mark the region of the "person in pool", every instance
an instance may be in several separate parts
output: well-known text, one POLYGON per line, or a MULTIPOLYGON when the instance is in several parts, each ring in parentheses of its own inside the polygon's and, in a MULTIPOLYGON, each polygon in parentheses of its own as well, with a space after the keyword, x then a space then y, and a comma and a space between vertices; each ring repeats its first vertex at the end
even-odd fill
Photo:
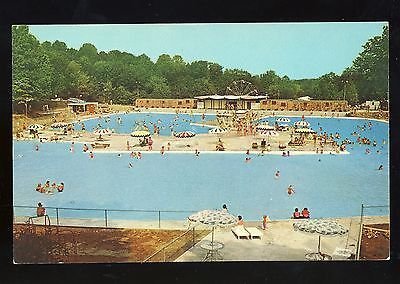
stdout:
POLYGON ((222 207, 222 211, 226 213, 228 213, 227 205, 225 204, 223 204, 222 207))
POLYGON ((275 174, 275 178, 278 179, 280 176, 280 172, 278 169, 275 174))
POLYGON ((60 186, 59 184, 57 188, 58 192, 63 192, 64 188, 64 183, 62 182, 61 181, 60 186))
POLYGON ((288 189, 287 190, 288 196, 289 196, 295 193, 295 191, 293 187, 293 185, 289 185, 288 189))
POLYGON ((41 193, 45 192, 44 191, 44 189, 41 183, 38 183, 37 188, 36 186, 36 191, 40 192, 41 193))

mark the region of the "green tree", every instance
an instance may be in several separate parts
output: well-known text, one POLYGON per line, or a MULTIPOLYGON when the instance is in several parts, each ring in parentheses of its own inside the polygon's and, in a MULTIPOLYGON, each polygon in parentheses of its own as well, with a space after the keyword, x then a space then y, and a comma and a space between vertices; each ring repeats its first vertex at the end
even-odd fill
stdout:
POLYGON ((366 100, 380 100, 387 99, 388 93, 388 80, 389 40, 389 35, 388 26, 384 26, 381 36, 376 36, 368 40, 363 46, 363 50, 353 62, 353 65, 343 73, 353 77, 358 94, 358 99, 362 102, 366 100))
MULTIPOLYGON (((54 73, 48 57, 38 40, 29 32, 29 28, 23 25, 21 26, 12 26, 12 74, 13 82, 24 82, 32 86, 31 91, 32 98, 35 100, 42 100, 52 96, 52 89, 51 87, 54 73)), ((19 92, 13 89, 13 95, 19 92)), ((12 85, 17 88, 18 84, 17 83, 12 85)))

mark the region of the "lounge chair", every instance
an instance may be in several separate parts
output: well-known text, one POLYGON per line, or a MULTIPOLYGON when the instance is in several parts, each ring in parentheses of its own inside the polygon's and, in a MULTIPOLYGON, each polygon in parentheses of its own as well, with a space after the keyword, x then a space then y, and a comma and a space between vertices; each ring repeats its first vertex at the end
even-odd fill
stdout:
POLYGON ((245 230, 250 234, 250 238, 252 239, 256 238, 260 238, 260 240, 263 235, 263 233, 255 227, 246 227, 245 230))
POLYGON ((250 234, 249 233, 243 226, 236 226, 231 229, 232 233, 236 236, 237 239, 244 238, 248 239, 250 238, 250 234))

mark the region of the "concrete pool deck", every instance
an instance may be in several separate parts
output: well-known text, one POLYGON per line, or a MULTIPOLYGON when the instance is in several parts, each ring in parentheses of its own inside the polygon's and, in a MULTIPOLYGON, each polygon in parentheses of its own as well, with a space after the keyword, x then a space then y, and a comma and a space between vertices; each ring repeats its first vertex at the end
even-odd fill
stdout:
MULTIPOLYGON (((294 231, 292 224, 298 220, 279 220, 269 222, 267 226, 267 230, 261 230, 261 221, 249 221, 245 222, 245 227, 257 227, 262 233, 261 239, 236 239, 230 228, 217 228, 214 233, 214 240, 218 242, 223 243, 224 247, 219 251, 222 257, 221 261, 305 261, 305 253, 317 252, 318 240, 318 235, 294 231)), ((335 254, 335 249, 347 249, 353 253, 357 251, 357 243, 360 225, 360 217, 347 217, 345 218, 324 218, 334 220, 349 230, 345 235, 332 237, 326 236, 321 236, 321 252, 331 255, 334 260, 345 260, 343 256, 335 254)), ((211 240, 211 232, 207 236, 175 260, 177 262, 197 262, 202 261, 206 254, 205 250, 201 248, 202 241, 211 240)), ((158 229, 158 221, 116 220, 109 220, 109 227, 144 229, 158 229)), ((104 227, 104 220, 96 219, 75 219, 65 218, 60 220, 60 224, 64 226, 83 226, 94 227, 99 226, 104 227)), ((184 230, 188 229, 189 223, 186 221, 174 221, 166 220, 161 222, 161 229, 166 230, 184 230)), ((363 225, 368 224, 389 223, 389 216, 363 216, 363 225)), ((27 219, 26 215, 25 217, 15 217, 15 223, 24 223, 27 219)), ((53 216, 51 219, 53 225, 57 223, 53 216)), ((36 219, 35 224, 44 222, 36 219)), ((207 227, 202 226, 197 226, 199 230, 207 227)))
MULTIPOLYGON (((245 222, 246 226, 251 227, 258 227, 263 234, 262 238, 249 240, 245 239, 236 239, 230 229, 217 229, 214 234, 214 240, 224 244, 224 248, 219 251, 223 259, 220 261, 306 261, 305 254, 312 252, 317 252, 318 242, 318 235, 299 232, 293 230, 293 223, 296 220, 284 220, 280 221, 271 221, 264 232, 260 227, 260 222, 245 222)), ((338 254, 334 254, 336 249, 347 249, 353 253, 357 251, 357 243, 359 231, 359 217, 353 217, 349 218, 332 218, 350 231, 342 236, 331 237, 327 236, 321 236, 321 252, 331 255, 333 260, 345 260, 346 258, 338 254)), ((197 262, 202 261, 206 254, 206 251, 200 247, 203 240, 211 240, 211 233, 201 241, 178 258, 176 262, 197 262)), ((389 217, 385 216, 369 216, 363 218, 363 224, 384 223, 389 223, 389 217)))

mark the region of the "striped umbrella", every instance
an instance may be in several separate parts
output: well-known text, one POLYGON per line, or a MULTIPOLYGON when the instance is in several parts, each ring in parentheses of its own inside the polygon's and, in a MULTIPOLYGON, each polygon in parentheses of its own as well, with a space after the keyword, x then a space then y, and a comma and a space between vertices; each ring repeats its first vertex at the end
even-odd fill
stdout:
POLYGON ((37 131, 45 128, 44 127, 44 126, 40 124, 32 124, 28 126, 28 130, 33 130, 37 131))
POLYGON ((218 134, 227 133, 228 131, 229 130, 225 129, 217 127, 217 128, 210 129, 208 132, 208 133, 213 134, 218 134))
POLYGON ((279 122, 289 123, 290 121, 290 119, 289 118, 281 117, 279 118, 277 118, 276 121, 279 122))
POLYGON ((146 137, 150 136, 150 132, 147 130, 135 130, 137 131, 133 131, 131 134, 132 137, 140 138, 141 137, 146 137))
POLYGON ((103 129, 98 129, 93 132, 94 134, 99 135, 111 135, 112 133, 112 131, 111 130, 107 128, 108 129, 105 129, 101 128, 103 129))
POLYGON ((64 122, 58 122, 51 124, 51 126, 50 127, 54 129, 58 129, 67 127, 68 125, 68 123, 64 122))
POLYGON ((310 127, 310 123, 306 121, 298 121, 294 123, 295 127, 300 128, 306 128, 310 127))
POLYGON ((275 131, 271 130, 264 130, 257 132, 261 135, 273 137, 275 137, 279 136, 279 133, 275 131))
POLYGON ((183 132, 178 132, 174 133, 174 136, 177 138, 190 138, 195 136, 196 134, 194 132, 188 131, 181 131, 183 132))

